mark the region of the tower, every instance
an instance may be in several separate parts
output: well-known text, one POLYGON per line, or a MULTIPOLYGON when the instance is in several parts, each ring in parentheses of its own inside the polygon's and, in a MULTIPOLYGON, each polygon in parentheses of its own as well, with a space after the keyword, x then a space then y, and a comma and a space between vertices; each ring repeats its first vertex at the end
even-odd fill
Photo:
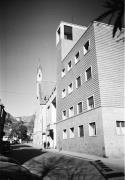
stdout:
POLYGON ((41 93, 42 93, 41 90, 42 76, 42 67, 40 63, 37 69, 37 78, 36 82, 37 86, 37 99, 39 106, 40 104, 42 96, 41 93))
POLYGON ((45 101, 43 99, 43 95, 41 87, 42 85, 42 67, 40 63, 39 64, 37 68, 36 82, 36 86, 37 92, 36 91, 37 101, 37 107, 36 116, 34 124, 34 130, 33 139, 33 143, 36 144, 43 145, 43 131, 44 131, 43 127, 45 127, 44 123, 46 123, 45 119, 46 113, 45 105, 46 105, 45 101))

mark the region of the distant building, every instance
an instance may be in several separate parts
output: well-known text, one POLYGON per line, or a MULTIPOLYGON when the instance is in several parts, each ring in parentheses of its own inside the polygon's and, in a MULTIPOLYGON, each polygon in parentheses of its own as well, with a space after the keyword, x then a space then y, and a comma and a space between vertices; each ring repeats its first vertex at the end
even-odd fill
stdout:
POLYGON ((49 141, 50 147, 51 148, 56 148, 56 87, 55 87, 52 92, 50 96, 47 101, 46 106, 46 143, 48 143, 49 141))
POLYGON ((51 82, 44 82, 42 76, 42 68, 40 64, 37 69, 37 79, 36 83, 37 87, 37 108, 36 117, 34 122, 33 137, 33 142, 35 145, 39 145, 44 146, 44 143, 50 142, 49 143, 52 148, 56 146, 56 140, 55 135, 56 135, 55 131, 56 113, 56 94, 55 96, 56 91, 55 87, 55 83, 51 82), (49 108, 50 106, 50 110, 49 108))
POLYGON ((124 145, 125 126, 125 122, 123 114, 124 112, 124 49, 123 42, 118 40, 116 37, 112 39, 112 30, 113 26, 97 22, 92 22, 88 28, 69 23, 61 22, 56 32, 56 43, 58 55, 57 56, 57 94, 56 98, 57 102, 56 106, 57 112, 57 148, 65 150, 98 155, 101 156, 123 156, 124 152, 123 143, 124 145))
POLYGON ((37 89, 37 111, 35 115, 34 127, 33 134, 33 143, 37 145, 43 145, 43 132, 45 131, 46 115, 46 110, 45 105, 46 107, 46 102, 43 98, 41 89, 42 77, 42 68, 40 64, 37 69, 37 79, 36 83, 37 89))

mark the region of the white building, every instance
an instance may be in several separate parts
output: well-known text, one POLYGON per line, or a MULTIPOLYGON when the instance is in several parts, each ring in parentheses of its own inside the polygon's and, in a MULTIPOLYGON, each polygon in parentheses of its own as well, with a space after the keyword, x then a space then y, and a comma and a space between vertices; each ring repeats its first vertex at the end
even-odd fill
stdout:
POLYGON ((45 142, 47 144, 49 141, 50 147, 56 147, 55 136, 55 131, 56 113, 56 92, 54 86, 55 88, 55 84, 56 83, 43 81, 42 74, 42 68, 40 64, 37 69, 37 79, 36 83, 37 89, 37 109, 36 116, 34 124, 33 139, 33 143, 36 145, 40 145, 43 147, 45 142), (53 92, 52 90, 53 88, 53 92), (50 110, 49 108, 50 106, 50 110))

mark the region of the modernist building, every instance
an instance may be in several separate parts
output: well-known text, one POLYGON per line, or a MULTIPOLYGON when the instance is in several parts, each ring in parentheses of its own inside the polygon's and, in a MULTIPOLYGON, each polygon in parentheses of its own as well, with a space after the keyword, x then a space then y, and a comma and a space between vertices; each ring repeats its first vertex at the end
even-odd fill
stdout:
POLYGON ((116 38, 112 38, 112 26, 103 23, 95 22, 91 23, 88 28, 73 24, 61 22, 56 32, 57 58, 57 108, 57 148, 69 151, 73 151, 86 153, 109 157, 110 156, 122 156, 124 152, 123 143, 124 143, 125 127, 125 120, 123 119, 124 105, 124 53, 123 42, 116 38))

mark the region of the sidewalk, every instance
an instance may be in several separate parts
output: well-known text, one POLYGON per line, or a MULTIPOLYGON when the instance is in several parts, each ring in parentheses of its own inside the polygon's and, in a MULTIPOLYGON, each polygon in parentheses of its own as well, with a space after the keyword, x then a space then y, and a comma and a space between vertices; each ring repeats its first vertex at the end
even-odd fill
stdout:
MULTIPOLYGON (((115 159, 111 158, 104 158, 99 156, 88 154, 75 152, 71 152, 62 150, 60 151, 57 149, 46 149, 44 150, 48 152, 59 153, 65 155, 67 155, 73 157, 80 158, 84 159, 88 161, 93 161, 100 160, 109 167, 115 169, 113 170, 118 170, 124 172, 125 166, 125 157, 121 158, 122 159, 118 158, 115 159)), ((42 148, 41 145, 39 145, 29 144, 32 146, 36 148, 42 149, 40 148, 42 148)))
POLYGON ((57 149, 46 149, 46 151, 57 153, 60 153, 65 155, 72 156, 77 158, 81 158, 85 159, 89 161, 93 161, 100 160, 105 164, 112 168, 116 169, 117 170, 123 171, 124 172, 125 163, 124 159, 125 160, 123 157, 122 159, 116 158, 117 159, 109 158, 105 158, 94 155, 86 154, 82 153, 72 152, 62 150, 60 151, 57 149))

